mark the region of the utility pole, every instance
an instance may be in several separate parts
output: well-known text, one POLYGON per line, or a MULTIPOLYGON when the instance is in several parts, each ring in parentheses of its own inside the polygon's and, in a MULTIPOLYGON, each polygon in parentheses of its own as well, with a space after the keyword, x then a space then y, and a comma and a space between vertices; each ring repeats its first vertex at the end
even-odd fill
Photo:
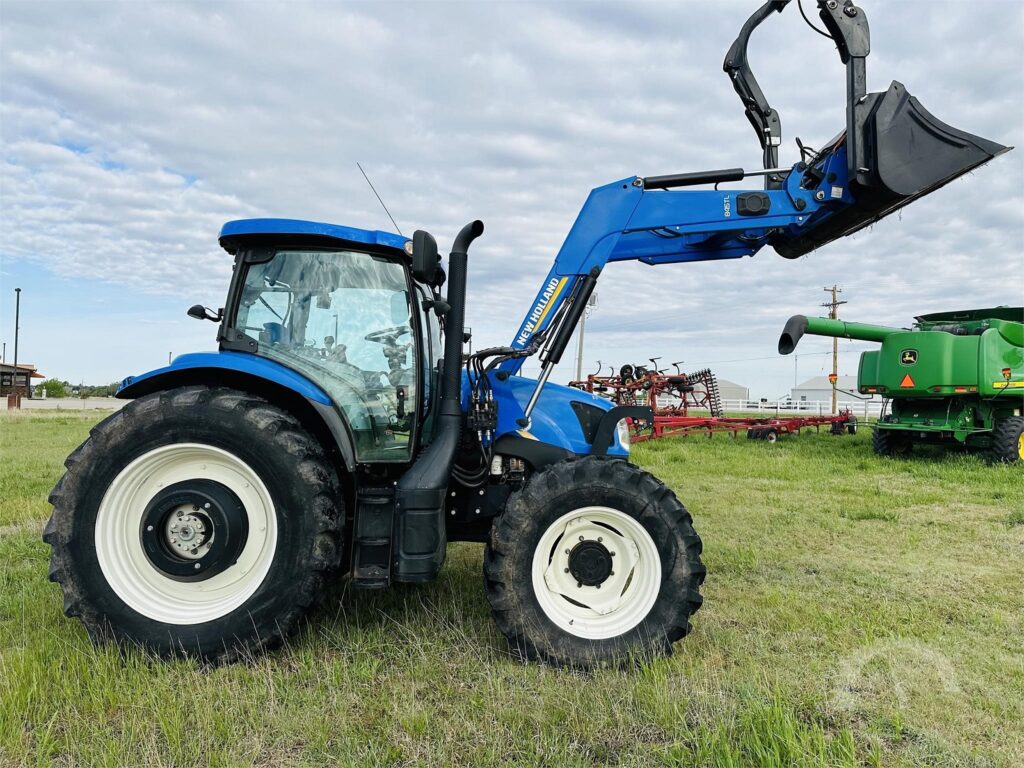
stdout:
POLYGON ((16 313, 14 335, 14 369, 12 377, 12 382, 14 386, 15 401, 20 409, 20 393, 18 381, 19 377, 18 362, 18 349, 20 316, 20 298, 21 288, 15 288, 16 298, 16 313))
MULTIPOLYGON (((838 357, 838 337, 833 337, 832 372, 829 377, 832 388, 831 409, 831 414, 836 415, 838 411, 837 406, 838 357)), ((829 317, 834 320, 838 320, 838 307, 848 302, 838 300, 838 294, 842 292, 835 284, 830 288, 826 287, 822 289, 827 293, 831 293, 831 301, 820 305, 829 309, 829 317)))
POLYGON ((585 321, 598 301, 596 293, 591 295, 588 301, 587 306, 580 321, 577 349, 576 381, 582 381, 582 369, 584 342, 585 326, 585 321))

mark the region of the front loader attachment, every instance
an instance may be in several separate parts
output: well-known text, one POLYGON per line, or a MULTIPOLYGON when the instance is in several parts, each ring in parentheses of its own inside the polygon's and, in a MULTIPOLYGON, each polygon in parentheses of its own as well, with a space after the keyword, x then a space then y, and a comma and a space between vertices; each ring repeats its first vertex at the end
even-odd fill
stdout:
POLYGON ((826 152, 835 153, 845 150, 850 202, 827 213, 814 225, 794 237, 781 237, 773 244, 777 252, 788 258, 794 258, 870 225, 914 200, 930 193, 1007 151, 1008 147, 952 127, 934 117, 901 83, 894 81, 886 92, 867 94, 853 109, 853 124, 826 152))
MULTIPOLYGON (((1010 148, 952 127, 935 118, 896 80, 884 92, 868 93, 866 86, 866 59, 870 52, 870 31, 865 12, 850 0, 818 0, 819 15, 846 68, 847 92, 846 130, 819 152, 805 154, 806 148, 801 145, 803 160, 796 168, 803 172, 801 187, 806 190, 815 189, 816 200, 825 204, 802 226, 782 229, 769 240, 780 256, 795 258, 871 224, 920 197, 934 191, 1010 148)), ((777 112, 771 108, 748 65, 746 49, 752 31, 775 12, 782 12, 790 0, 769 0, 749 18, 726 56, 724 67, 744 105, 748 117, 764 149, 766 189, 782 188, 784 171, 775 167, 782 133, 777 112)))

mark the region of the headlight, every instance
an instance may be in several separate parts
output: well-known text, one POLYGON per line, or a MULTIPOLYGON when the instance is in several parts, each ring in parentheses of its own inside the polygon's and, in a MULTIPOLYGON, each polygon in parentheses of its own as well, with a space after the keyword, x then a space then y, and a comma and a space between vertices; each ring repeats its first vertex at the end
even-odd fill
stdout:
POLYGON ((617 423, 617 432, 619 441, 623 448, 628 451, 630 450, 630 429, 627 422, 624 418, 617 423))

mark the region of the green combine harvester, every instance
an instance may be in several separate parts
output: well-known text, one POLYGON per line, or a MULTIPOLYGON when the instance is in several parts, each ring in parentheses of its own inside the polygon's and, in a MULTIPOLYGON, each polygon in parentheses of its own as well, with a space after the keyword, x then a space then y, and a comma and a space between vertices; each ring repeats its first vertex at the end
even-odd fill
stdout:
POLYGON ((919 316, 911 330, 797 315, 789 319, 779 340, 779 354, 790 354, 805 334, 880 342, 882 349, 862 353, 858 373, 858 391, 864 395, 881 394, 891 405, 876 424, 872 444, 878 455, 902 455, 910 452, 914 443, 957 445, 990 451, 997 461, 1024 462, 1024 308, 1003 307, 936 313, 919 316))

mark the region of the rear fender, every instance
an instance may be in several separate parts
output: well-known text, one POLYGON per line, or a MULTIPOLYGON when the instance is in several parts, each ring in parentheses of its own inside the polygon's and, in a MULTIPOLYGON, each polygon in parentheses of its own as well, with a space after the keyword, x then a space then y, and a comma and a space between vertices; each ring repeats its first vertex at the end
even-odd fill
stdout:
POLYGON ((170 365, 122 380, 115 396, 122 399, 134 399, 151 393, 189 385, 224 386, 258 395, 291 412, 326 447, 335 451, 339 459, 350 472, 356 467, 354 443, 344 420, 325 391, 309 379, 277 362, 247 353, 230 352, 189 353, 175 358, 170 365))

